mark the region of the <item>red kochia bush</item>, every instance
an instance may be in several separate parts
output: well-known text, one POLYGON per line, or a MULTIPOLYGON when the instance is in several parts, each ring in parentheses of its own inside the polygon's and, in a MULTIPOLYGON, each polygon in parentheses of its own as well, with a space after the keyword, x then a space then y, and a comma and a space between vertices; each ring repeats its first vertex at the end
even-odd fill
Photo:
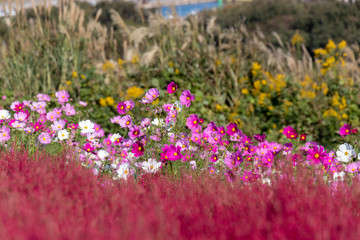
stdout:
POLYGON ((322 182, 316 182, 301 172, 297 172, 297 181, 293 181, 291 177, 285 177, 274 180, 271 186, 255 183, 244 185, 238 182, 229 183, 210 176, 193 177, 185 176, 179 179, 159 176, 145 176, 137 181, 108 182, 100 181, 90 172, 74 161, 67 161, 65 156, 52 157, 42 153, 36 153, 32 158, 25 152, 0 153, 0 239, 183 239, 360 239, 360 226, 359 206, 360 196, 359 185, 356 181, 351 187, 338 185, 338 190, 331 189, 322 182))

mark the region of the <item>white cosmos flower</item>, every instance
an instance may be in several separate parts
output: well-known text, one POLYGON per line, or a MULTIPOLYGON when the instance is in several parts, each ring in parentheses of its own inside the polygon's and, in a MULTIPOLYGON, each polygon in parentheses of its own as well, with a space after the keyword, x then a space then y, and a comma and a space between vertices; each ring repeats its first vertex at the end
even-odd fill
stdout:
POLYGON ((100 159, 103 160, 109 156, 110 156, 110 153, 105 150, 101 149, 102 150, 99 150, 97 154, 100 159))
POLYGON ((9 111, 7 110, 0 110, 0 118, 1 120, 8 119, 12 116, 11 115, 9 111))
POLYGON ((128 176, 132 175, 131 174, 130 169, 130 164, 126 163, 122 163, 124 164, 121 164, 116 172, 118 176, 118 178, 122 178, 126 180, 127 180, 128 176))
POLYGON ((58 138, 60 141, 65 140, 69 138, 69 132, 67 130, 63 129, 64 130, 60 130, 58 133, 58 138))
POLYGON ((343 181, 344 180, 345 172, 341 171, 343 172, 335 172, 333 176, 334 180, 337 181, 335 180, 339 180, 343 181))
POLYGON ((111 142, 115 142, 117 139, 121 138, 121 135, 118 133, 113 134, 110 138, 111 142))
POLYGON ((161 126, 159 127, 164 126, 164 120, 162 119, 156 118, 150 123, 156 126, 161 126))
POLYGON ((336 151, 337 159, 342 162, 347 162, 351 161, 352 158, 356 156, 356 154, 353 148, 350 144, 346 143, 343 144, 339 146, 339 150, 337 152, 336 151))
POLYGON ((146 161, 142 162, 142 166, 141 166, 144 171, 148 173, 155 173, 160 168, 161 164, 161 162, 158 162, 154 159, 150 158, 146 163, 146 161))
POLYGON ((178 113, 181 112, 183 107, 180 101, 175 101, 175 103, 173 105, 172 109, 176 109, 178 113))
POLYGON ((79 122, 79 128, 81 129, 81 133, 87 134, 85 133, 91 133, 95 131, 94 126, 95 126, 94 123, 89 120, 87 120, 79 122))

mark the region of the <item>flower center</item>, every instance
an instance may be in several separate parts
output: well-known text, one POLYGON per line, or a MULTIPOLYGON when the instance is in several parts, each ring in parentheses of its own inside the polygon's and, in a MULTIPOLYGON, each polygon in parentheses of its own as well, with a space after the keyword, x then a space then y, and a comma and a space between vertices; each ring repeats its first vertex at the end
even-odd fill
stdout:
POLYGON ((317 160, 320 156, 320 155, 316 153, 314 156, 317 160))

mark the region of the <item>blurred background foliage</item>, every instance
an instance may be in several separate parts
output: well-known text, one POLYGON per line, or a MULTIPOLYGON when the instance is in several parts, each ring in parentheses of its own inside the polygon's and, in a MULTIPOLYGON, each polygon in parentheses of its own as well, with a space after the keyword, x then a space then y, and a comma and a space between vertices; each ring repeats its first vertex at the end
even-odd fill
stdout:
MULTIPOLYGON (((40 92, 52 94, 56 91, 64 89, 69 91, 73 99, 87 101, 86 112, 93 121, 102 125, 106 131, 118 131, 117 127, 109 122, 109 118, 117 115, 116 106, 118 102, 127 99, 139 100, 149 88, 156 87, 164 90, 171 81, 176 82, 181 90, 189 89, 197 97, 189 111, 198 114, 208 122, 213 121, 224 125, 229 121, 238 123, 245 134, 267 133, 272 140, 279 139, 284 126, 291 125, 323 145, 330 147, 339 141, 337 132, 341 123, 350 122, 358 126, 360 113, 359 102, 359 53, 358 36, 360 5, 328 1, 324 2, 304 3, 289 1, 255 1, 237 6, 231 5, 215 11, 208 11, 196 16, 191 16, 186 19, 164 19, 153 10, 144 10, 128 2, 101 2, 94 6, 86 3, 67 2, 59 7, 38 7, 25 11, 21 11, 9 21, 0 19, 1 49, 0 76, 1 92, 8 97, 2 105, 8 104, 12 101, 31 97, 40 92)), ((176 96, 161 95, 161 101, 154 103, 159 106, 166 101, 175 100, 180 94, 176 96)), ((144 116, 138 107, 134 115, 139 119, 144 116)))

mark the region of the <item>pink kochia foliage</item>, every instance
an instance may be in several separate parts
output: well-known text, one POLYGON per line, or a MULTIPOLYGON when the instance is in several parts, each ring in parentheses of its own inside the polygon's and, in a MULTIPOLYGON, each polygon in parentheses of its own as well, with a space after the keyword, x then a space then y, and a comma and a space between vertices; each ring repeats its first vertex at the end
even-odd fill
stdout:
POLYGON ((328 187, 320 178, 316 181, 308 175, 310 171, 299 168, 294 182, 291 170, 283 168, 281 177, 271 180, 271 186, 258 181, 248 185, 236 180, 231 183, 210 175, 202 174, 190 176, 185 174, 178 178, 156 174, 143 176, 135 182, 131 180, 126 181, 100 180, 90 171, 65 156, 52 157, 38 152, 31 158, 26 152, 0 152, 0 239, 8 239, 164 239, 360 239, 360 185, 355 179, 351 187, 340 182, 335 186, 328 187))

